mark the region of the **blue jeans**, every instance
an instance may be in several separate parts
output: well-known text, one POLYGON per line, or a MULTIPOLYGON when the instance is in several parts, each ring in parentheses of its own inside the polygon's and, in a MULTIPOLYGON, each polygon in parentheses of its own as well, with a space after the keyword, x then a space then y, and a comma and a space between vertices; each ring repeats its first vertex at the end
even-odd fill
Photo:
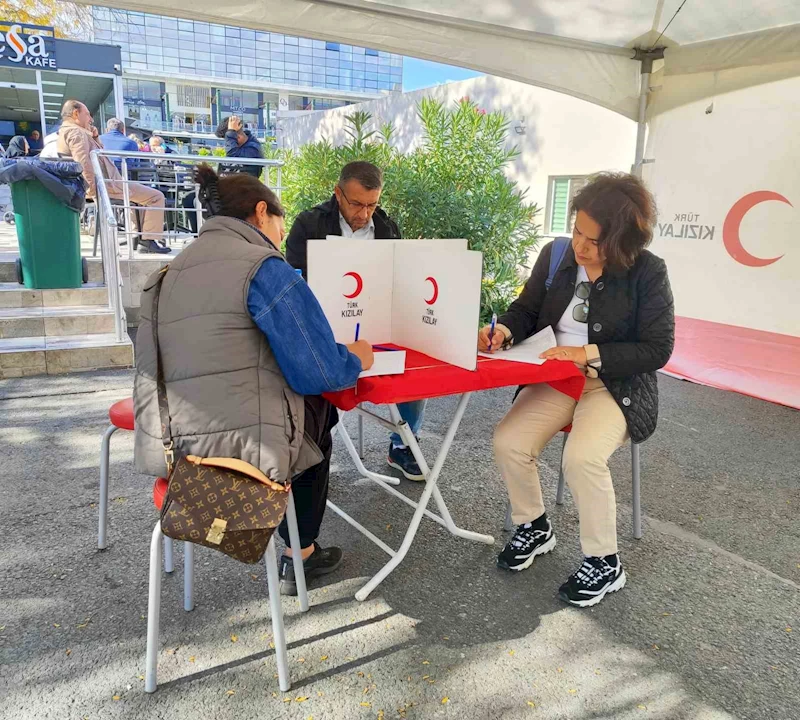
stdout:
MULTIPOLYGON (((401 417, 409 426, 414 435, 418 436, 424 417, 424 413, 426 404, 426 400, 421 400, 410 402, 398 404, 398 409, 401 417)), ((393 447, 400 448, 405 447, 405 444, 398 433, 391 433, 391 439, 393 447)))

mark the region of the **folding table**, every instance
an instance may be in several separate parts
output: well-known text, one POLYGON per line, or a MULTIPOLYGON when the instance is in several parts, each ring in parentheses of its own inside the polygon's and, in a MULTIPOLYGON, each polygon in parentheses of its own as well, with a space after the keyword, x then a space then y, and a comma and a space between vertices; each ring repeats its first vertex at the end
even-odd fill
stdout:
POLYGON ((356 467, 363 477, 373 481, 387 492, 416 509, 400 547, 396 551, 329 500, 330 508, 389 555, 391 560, 355 594, 356 599, 362 601, 402 562, 413 541, 423 515, 448 529, 454 536, 493 545, 494 537, 465 530, 456 525, 437 486, 438 479, 471 395, 475 391, 546 382, 554 388, 578 400, 586 379, 573 363, 550 360, 542 365, 536 365, 479 357, 476 371, 467 371, 412 350, 407 350, 406 371, 401 375, 371 377, 359 380, 355 388, 324 396, 341 411, 352 411, 379 424, 400 435, 411 451, 425 477, 425 488, 418 503, 391 487, 400 483, 398 479, 369 471, 363 463, 341 419, 335 429, 341 436, 356 467), (399 413, 397 404, 449 395, 460 395, 458 405, 432 469, 428 465, 412 432, 399 413), (365 402, 389 406, 390 420, 359 406, 365 402), (432 495, 440 514, 436 514, 426 509, 432 495))

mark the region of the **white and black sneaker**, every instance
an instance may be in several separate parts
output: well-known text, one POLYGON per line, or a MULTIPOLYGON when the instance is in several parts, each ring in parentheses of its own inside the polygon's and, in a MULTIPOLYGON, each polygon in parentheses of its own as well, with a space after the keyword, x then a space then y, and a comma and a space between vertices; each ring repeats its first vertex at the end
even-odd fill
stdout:
POLYGON ((535 520, 518 526, 514 535, 497 558, 497 566, 502 569, 517 571, 521 571, 531 566, 535 557, 549 552, 556 546, 556 539, 549 518, 544 514, 535 520))
POLYGON ((559 589, 559 597, 567 603, 580 607, 590 607, 600 602, 606 594, 622 589, 626 583, 626 575, 617 554, 601 557, 586 557, 581 566, 559 589))

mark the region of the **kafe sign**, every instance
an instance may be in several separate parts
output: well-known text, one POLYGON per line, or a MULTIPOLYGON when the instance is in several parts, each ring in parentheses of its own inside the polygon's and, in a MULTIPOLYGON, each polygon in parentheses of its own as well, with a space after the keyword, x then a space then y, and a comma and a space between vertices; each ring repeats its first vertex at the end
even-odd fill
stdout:
POLYGON ((52 27, 37 26, 0 21, 0 66, 13 67, 24 67, 34 69, 57 70, 54 31, 52 27))

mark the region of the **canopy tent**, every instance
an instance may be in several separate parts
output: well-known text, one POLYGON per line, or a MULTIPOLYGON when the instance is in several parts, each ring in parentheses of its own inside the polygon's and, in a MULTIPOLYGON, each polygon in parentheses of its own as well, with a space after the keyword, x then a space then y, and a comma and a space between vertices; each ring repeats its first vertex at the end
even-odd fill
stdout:
MULTIPOLYGON (((673 186, 684 179, 664 167, 679 157, 691 164, 699 150, 712 143, 686 133, 700 133, 716 144, 715 157, 692 178, 689 212, 675 214, 706 216, 706 231, 685 230, 712 236, 714 252, 724 247, 730 257, 702 256, 716 272, 705 280, 710 293, 680 292, 695 276, 686 271, 699 264, 692 248, 674 248, 675 227, 657 236, 654 248, 668 260, 679 314, 694 320, 713 319, 714 331, 736 344, 737 333, 723 333, 720 328, 737 326, 765 332, 769 337, 750 338, 750 348, 765 342, 779 345, 787 360, 765 367, 743 345, 727 346, 725 380, 714 372, 722 354, 719 341, 696 352, 698 327, 680 337, 676 353, 679 375, 800 407, 800 323, 785 315, 773 322, 774 300, 746 316, 707 311, 708 304, 729 306, 727 294, 742 292, 725 280, 729 261, 750 272, 741 282, 754 287, 789 288, 788 261, 769 267, 744 264, 730 245, 741 245, 738 230, 743 218, 736 215, 735 232, 731 236, 729 217, 740 198, 767 191, 782 197, 789 209, 800 200, 800 181, 778 172, 781 187, 772 187, 774 175, 759 169, 725 165, 741 140, 734 132, 741 113, 743 90, 800 77, 800 3, 796 0, 604 0, 496 0, 490 3, 474 0, 297 0, 234 0, 221 4, 213 0, 107 0, 109 6, 353 44, 469 68, 563 92, 613 110, 640 123, 634 169, 645 174, 661 205, 664 197, 674 201, 673 186), (726 121, 721 102, 713 121, 699 126, 696 115, 714 113, 714 99, 723 96, 739 98, 729 105, 726 121), (738 185, 714 189, 716 174, 730 175, 735 169, 738 185), (645 121, 650 120, 650 139, 645 153, 645 121), (729 206, 729 214, 714 219, 729 206)), ((749 240, 752 253, 765 238, 782 237, 789 248, 789 224, 784 216, 749 240)), ((792 100, 787 98, 777 112, 791 113, 792 100)))

